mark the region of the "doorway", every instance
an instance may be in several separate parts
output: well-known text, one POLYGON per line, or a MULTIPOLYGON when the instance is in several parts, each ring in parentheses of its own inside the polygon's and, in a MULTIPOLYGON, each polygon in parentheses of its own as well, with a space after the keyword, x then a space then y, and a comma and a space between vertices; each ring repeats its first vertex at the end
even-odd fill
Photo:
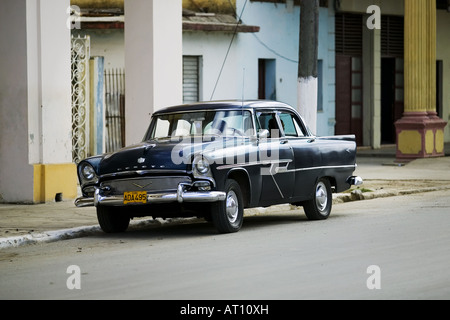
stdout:
POLYGON ((396 137, 395 122, 402 117, 404 110, 404 84, 403 59, 399 58, 381 58, 381 144, 396 144, 396 137))
POLYGON ((259 59, 258 64, 259 79, 258 90, 258 99, 276 100, 276 59, 259 59))

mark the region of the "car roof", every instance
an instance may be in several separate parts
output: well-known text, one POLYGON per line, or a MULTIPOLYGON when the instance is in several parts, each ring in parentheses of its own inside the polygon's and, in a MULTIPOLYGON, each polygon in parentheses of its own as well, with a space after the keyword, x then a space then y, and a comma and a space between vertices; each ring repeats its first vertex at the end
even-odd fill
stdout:
POLYGON ((175 106, 167 107, 159 110, 154 113, 155 115, 160 114, 176 112, 181 112, 201 110, 231 109, 246 108, 246 109, 253 108, 285 108, 293 110, 295 109, 291 106, 281 102, 276 101, 264 100, 221 100, 223 101, 218 101, 200 102, 175 106))

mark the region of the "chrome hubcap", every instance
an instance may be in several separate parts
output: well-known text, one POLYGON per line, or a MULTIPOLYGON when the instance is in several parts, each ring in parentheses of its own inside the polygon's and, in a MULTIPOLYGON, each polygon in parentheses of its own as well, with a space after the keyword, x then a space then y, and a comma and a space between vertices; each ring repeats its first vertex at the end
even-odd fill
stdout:
POLYGON ((326 187, 324 183, 323 182, 319 182, 316 189, 316 203, 317 209, 321 212, 322 212, 326 209, 328 201, 328 197, 326 187))
POLYGON ((238 200, 236 195, 234 191, 230 190, 227 195, 226 202, 226 211, 229 222, 232 223, 236 222, 238 215, 239 210, 238 205, 238 200))

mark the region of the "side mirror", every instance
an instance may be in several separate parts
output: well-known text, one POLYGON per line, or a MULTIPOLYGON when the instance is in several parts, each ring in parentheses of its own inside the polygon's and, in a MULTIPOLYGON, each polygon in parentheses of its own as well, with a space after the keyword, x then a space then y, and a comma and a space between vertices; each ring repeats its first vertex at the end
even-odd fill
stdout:
POLYGON ((258 138, 261 139, 266 139, 268 138, 270 134, 269 130, 265 129, 260 129, 258 133, 258 138))

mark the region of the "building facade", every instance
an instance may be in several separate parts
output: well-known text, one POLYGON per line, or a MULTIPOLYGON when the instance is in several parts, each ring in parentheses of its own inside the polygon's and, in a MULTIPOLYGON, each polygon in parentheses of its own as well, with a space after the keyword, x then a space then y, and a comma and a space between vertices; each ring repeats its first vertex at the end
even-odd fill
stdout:
MULTIPOLYGON (((98 3, 87 0, 5 0, 0 3, 0 28, 12 32, 2 32, 0 36, 0 202, 40 203, 58 199, 75 199, 77 191, 76 166, 73 157, 74 120, 71 87, 73 72, 71 68, 71 34, 81 35, 83 30, 96 30, 92 32, 91 56, 103 56, 105 68, 125 68, 125 145, 140 141, 154 110, 170 105, 202 100, 235 99, 276 99, 297 107, 298 49, 299 49, 300 0, 220 0, 222 8, 229 5, 232 8, 215 13, 202 6, 198 10, 183 10, 183 0, 124 0, 106 2, 120 10, 104 21, 71 19, 71 5, 98 3), (78 34, 74 32, 79 21, 81 29, 78 34)), ((356 134, 358 145, 380 148, 383 144, 397 144, 397 159, 409 160, 417 157, 443 156, 443 142, 450 142, 450 42, 446 31, 450 30, 450 4, 448 0, 320 0, 319 22, 317 135, 356 134)))
MULTIPOLYGON (((450 61, 449 40, 445 33, 450 24, 449 1, 406 0, 402 1, 363 1, 343 0, 335 1, 336 19, 336 111, 338 115, 336 122, 336 134, 354 132, 357 136, 360 145, 378 148, 386 144, 397 144, 397 158, 413 159, 419 157, 442 155, 444 142, 450 142, 450 128, 446 125, 449 119, 450 97, 450 76, 449 71, 450 61), (425 128, 428 124, 418 124, 422 120, 417 119, 417 130, 409 125, 402 127, 404 115, 415 111, 433 113, 432 120, 438 127, 425 128), (376 16, 376 12, 367 9, 374 5, 379 8, 380 20, 379 28, 370 28, 370 24, 376 16), (422 90, 422 97, 428 96, 428 101, 419 106, 419 102, 412 102, 411 96, 422 90), (422 30, 435 29, 428 32, 414 34, 418 21, 428 22, 422 26, 422 30), (407 77, 425 79, 424 84, 411 85, 407 77), (404 10, 412 5, 422 5, 421 9, 404 10), (428 71, 414 71, 417 67, 426 65, 428 71), (411 57, 409 54, 424 51, 424 55, 411 57), (404 23, 413 19, 411 24, 404 23), (432 82, 436 85, 428 87, 432 82), (441 120, 436 122, 436 116, 441 120)), ((430 117, 426 116, 425 122, 429 122, 430 117)))

